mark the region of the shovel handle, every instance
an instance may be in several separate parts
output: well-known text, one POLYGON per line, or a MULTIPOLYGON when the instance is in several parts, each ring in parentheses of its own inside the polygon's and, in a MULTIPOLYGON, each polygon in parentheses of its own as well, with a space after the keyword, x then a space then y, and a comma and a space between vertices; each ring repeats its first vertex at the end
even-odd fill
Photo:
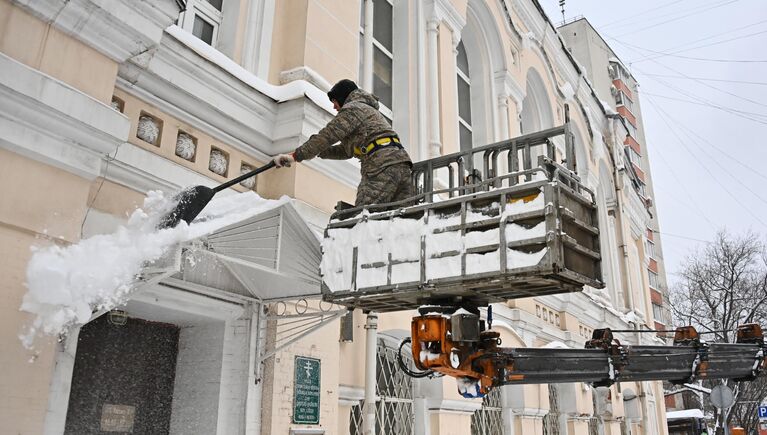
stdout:
POLYGON ((274 167, 276 166, 274 161, 271 161, 265 165, 251 171, 213 188, 213 192, 218 192, 225 189, 230 187, 242 181, 274 167))

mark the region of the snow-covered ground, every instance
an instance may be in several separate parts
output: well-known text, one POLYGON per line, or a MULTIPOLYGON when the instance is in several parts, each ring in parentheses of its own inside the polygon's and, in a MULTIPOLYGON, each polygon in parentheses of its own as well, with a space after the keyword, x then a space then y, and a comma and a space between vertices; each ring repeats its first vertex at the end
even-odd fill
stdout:
POLYGON ((38 334, 55 335, 66 334, 69 327, 87 323, 94 311, 112 309, 126 303, 137 281, 137 276, 145 265, 158 259, 174 245, 200 237, 213 231, 289 202, 291 198, 285 197, 278 200, 266 200, 251 192, 215 197, 191 225, 181 222, 176 228, 156 230, 158 221, 176 203, 158 191, 149 193, 142 207, 133 212, 126 225, 118 228, 114 233, 90 237, 68 247, 52 246, 35 250, 26 270, 27 291, 20 310, 33 314, 35 318, 30 327, 19 336, 26 347, 31 347, 38 334))

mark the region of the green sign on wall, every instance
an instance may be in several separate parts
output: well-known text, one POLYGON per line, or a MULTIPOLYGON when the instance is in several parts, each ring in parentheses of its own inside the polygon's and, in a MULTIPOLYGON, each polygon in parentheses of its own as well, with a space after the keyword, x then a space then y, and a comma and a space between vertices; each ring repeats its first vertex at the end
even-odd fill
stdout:
POLYGON ((294 384, 294 392, 293 413, 292 422, 296 424, 319 424, 320 402, 320 378, 321 367, 319 359, 299 356, 295 356, 295 361, 294 384))

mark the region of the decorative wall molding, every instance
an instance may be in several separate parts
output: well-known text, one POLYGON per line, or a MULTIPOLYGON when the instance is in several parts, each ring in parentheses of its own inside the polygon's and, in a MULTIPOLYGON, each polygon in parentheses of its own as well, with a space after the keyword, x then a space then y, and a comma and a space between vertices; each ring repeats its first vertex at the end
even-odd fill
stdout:
POLYGON ((0 146, 14 152, 68 171, 88 179, 96 178, 100 173, 104 156, 115 151, 128 137, 130 123, 126 117, 108 106, 72 87, 0 53, 0 146))
MULTIPOLYGON (((459 41, 460 39, 460 33, 466 24, 466 20, 464 15, 454 7, 453 3, 449 0, 431 0, 430 9, 431 7, 431 18, 446 23, 451 29, 455 39, 456 35, 459 41)), ((455 46, 458 43, 454 43, 455 46)))
POLYGON ((285 84, 297 80, 304 80, 312 84, 322 90, 326 92, 330 90, 332 86, 327 80, 314 70, 307 66, 301 66, 293 69, 281 72, 279 78, 280 84, 285 84))
POLYGON ((164 29, 178 17, 179 9, 174 0, 133 0, 129 2, 115 1, 80 0, 13 0, 13 2, 44 21, 52 24, 58 29, 90 46, 110 58, 120 63, 155 46, 160 42, 164 29))

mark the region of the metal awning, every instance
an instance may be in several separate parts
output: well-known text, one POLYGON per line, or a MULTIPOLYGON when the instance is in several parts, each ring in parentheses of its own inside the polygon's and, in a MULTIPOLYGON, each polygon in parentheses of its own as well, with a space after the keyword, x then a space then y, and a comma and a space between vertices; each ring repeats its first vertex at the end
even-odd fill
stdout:
POLYGON ((145 277, 160 274, 190 283, 258 299, 262 301, 274 301, 303 298, 319 297, 321 293, 319 269, 321 258, 320 241, 290 202, 216 230, 194 240, 179 245, 162 259, 143 270, 145 277))

